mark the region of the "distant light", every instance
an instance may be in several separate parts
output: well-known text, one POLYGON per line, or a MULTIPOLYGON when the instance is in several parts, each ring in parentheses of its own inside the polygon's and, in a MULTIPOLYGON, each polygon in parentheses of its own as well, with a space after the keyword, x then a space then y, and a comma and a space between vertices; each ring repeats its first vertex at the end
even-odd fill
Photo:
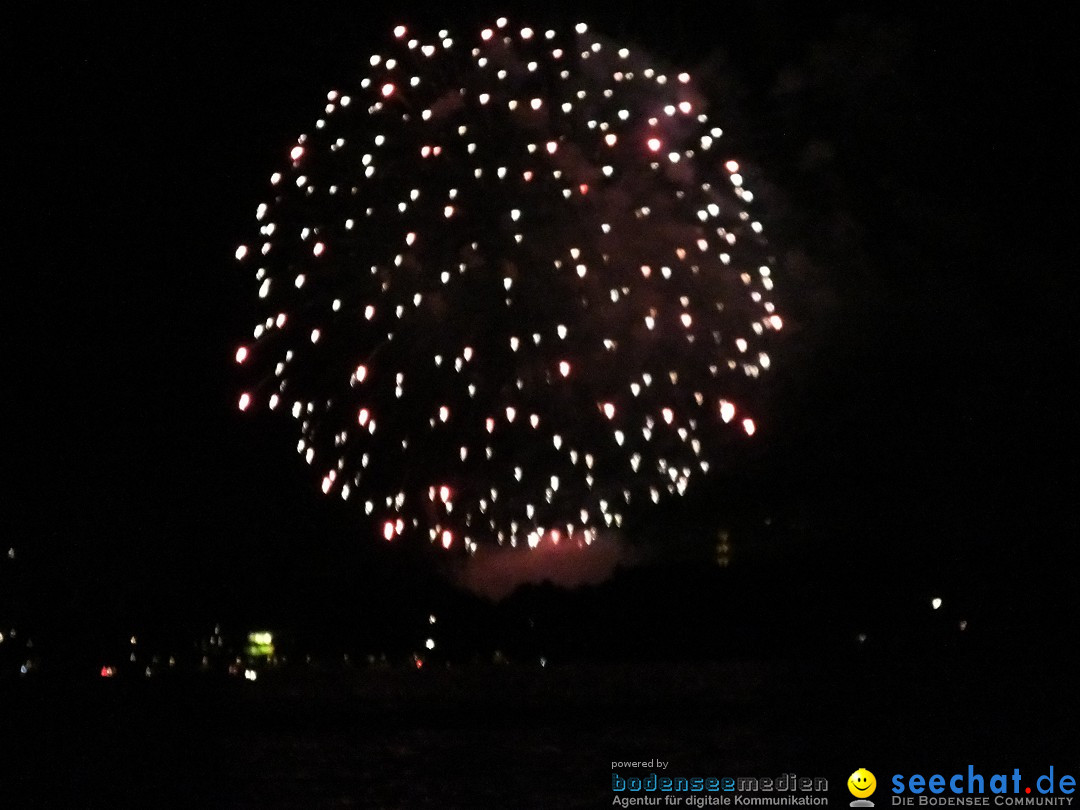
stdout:
POLYGON ((292 148, 290 152, 290 158, 294 161, 299 160, 304 154, 305 149, 301 146, 297 145, 292 148))
POLYGON ((257 672, 252 669, 245 669, 244 673, 244 677, 246 680, 254 682, 257 678, 257 672))
POLYGON ((936 597, 931 600, 932 609, 937 610, 942 606, 942 600, 940 597, 936 597))
POLYGON ((115 669, 111 666, 102 666, 100 673, 100 677, 105 678, 109 678, 114 677, 115 673, 115 669))
POLYGON ((425 643, 425 648, 432 651, 435 647, 435 642, 433 638, 428 638, 425 643))
POLYGON ((742 423, 744 430, 748 436, 753 436, 756 431, 756 425, 753 419, 745 418, 742 423))
POLYGON ((647 141, 647 145, 650 151, 655 152, 659 152, 662 147, 662 142, 659 138, 651 138, 647 141))

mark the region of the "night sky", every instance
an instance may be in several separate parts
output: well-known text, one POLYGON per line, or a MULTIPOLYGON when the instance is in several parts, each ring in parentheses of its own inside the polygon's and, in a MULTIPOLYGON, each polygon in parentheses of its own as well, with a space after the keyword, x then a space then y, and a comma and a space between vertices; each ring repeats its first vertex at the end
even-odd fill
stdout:
POLYGON ((1074 409, 1066 393, 1076 357, 1074 250, 1067 248, 1075 146, 1059 143, 1061 110, 1074 102, 1076 72, 1066 59, 1061 22, 1016 3, 969 15, 896 8, 870 13, 840 2, 812 14, 806 4, 780 1, 748 5, 664 3, 637 11, 520 12, 509 6, 422 4, 387 11, 358 4, 200 4, 123 11, 81 1, 9 26, 7 101, 4 402, 7 425, 3 542, 19 552, 15 594, 43 633, 105 633, 134 624, 200 627, 213 620, 318 622, 372 600, 412 600, 431 575, 356 532, 339 500, 322 498, 284 420, 239 415, 233 353, 255 320, 255 287, 232 253, 254 229, 254 210, 288 146, 318 116, 327 90, 356 80, 397 22, 468 36, 501 13, 538 26, 588 20, 592 29, 636 44, 713 82, 714 112, 742 160, 754 167, 763 219, 786 259, 777 273, 778 305, 791 325, 766 385, 769 405, 760 436, 712 489, 669 518, 691 527, 719 509, 743 533, 746 567, 818 582, 822 601, 844 589, 922 599, 940 589, 1018 632, 1074 615, 1069 589, 1076 563, 1074 409))

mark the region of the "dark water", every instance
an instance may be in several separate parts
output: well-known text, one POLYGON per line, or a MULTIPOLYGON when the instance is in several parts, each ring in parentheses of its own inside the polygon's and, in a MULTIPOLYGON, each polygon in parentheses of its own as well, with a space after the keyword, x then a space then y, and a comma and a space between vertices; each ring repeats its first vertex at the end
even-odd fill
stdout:
POLYGON ((790 772, 830 779, 830 805, 847 806, 844 780, 857 766, 885 772, 950 772, 971 763, 989 773, 1016 767, 1078 773, 1077 700, 1071 674, 1041 661, 929 661, 746 661, 722 663, 471 667, 419 672, 409 670, 265 673, 256 683, 200 678, 173 681, 21 682, 0 689, 3 718, 2 789, 16 807, 464 808, 475 807, 552 808, 611 807, 611 761, 659 758, 670 762, 670 775, 762 776, 790 772))

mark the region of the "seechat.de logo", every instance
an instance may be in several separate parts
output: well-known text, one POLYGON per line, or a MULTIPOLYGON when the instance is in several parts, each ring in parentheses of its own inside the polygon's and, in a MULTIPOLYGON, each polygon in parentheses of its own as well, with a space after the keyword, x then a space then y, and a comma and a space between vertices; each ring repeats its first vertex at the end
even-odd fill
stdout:
POLYGON ((874 793, 877 784, 874 774, 864 768, 860 768, 851 774, 847 782, 848 789, 856 799, 850 803, 850 807, 874 807, 874 803, 867 799, 874 793))

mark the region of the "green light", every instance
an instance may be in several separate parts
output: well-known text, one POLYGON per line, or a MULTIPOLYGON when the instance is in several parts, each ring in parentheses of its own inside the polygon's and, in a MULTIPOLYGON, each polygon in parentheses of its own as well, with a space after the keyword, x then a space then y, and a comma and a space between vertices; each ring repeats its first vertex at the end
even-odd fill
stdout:
POLYGON ((256 632, 250 632, 247 636, 248 643, 246 651, 248 656, 254 658, 269 658, 273 656, 275 651, 273 640, 273 633, 265 631, 258 631, 256 632))

